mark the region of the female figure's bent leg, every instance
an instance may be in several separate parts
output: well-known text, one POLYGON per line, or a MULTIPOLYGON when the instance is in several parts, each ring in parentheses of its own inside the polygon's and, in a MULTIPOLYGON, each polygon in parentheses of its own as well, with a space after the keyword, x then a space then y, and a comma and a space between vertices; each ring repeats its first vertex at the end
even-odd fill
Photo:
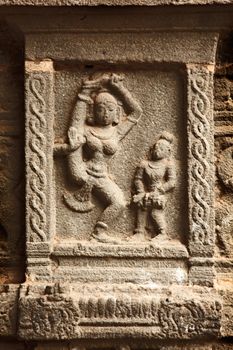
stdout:
POLYGON ((94 206, 91 201, 91 197, 92 185, 90 176, 86 173, 86 165, 82 158, 82 152, 81 147, 74 151, 68 155, 68 162, 70 173, 74 182, 79 186, 82 186, 74 193, 64 193, 64 200, 68 207, 77 212, 87 212, 92 210, 94 206))
POLYGON ((79 185, 82 185, 88 182, 89 178, 87 173, 86 170, 86 166, 84 161, 83 160, 82 155, 82 151, 80 147, 79 149, 73 152, 68 155, 68 162, 69 170, 73 180, 74 181, 79 185))
POLYGON ((110 179, 106 177, 107 178, 102 178, 96 179, 94 186, 95 193, 100 200, 103 199, 107 205, 105 209, 101 215, 96 225, 94 237, 102 242, 117 243, 116 239, 112 239, 106 234, 109 228, 116 220, 125 208, 126 207, 126 203, 123 192, 117 185, 117 184, 110 179))

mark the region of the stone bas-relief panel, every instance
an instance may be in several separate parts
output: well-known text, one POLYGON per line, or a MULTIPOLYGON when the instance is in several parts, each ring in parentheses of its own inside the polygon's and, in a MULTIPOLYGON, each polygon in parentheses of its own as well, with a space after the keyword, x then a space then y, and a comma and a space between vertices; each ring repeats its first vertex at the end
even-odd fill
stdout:
MULTIPOLYGON (((223 262, 231 257, 231 200, 232 182, 231 175, 232 143, 225 139, 217 152, 217 172, 221 200, 216 217, 218 241, 222 238, 218 258, 213 257, 214 242, 213 165, 212 83, 213 67, 211 59, 200 60, 194 43, 184 58, 176 46, 166 43, 162 51, 157 31, 149 30, 163 63, 156 62, 149 44, 138 62, 128 46, 127 57, 122 54, 122 65, 112 62, 108 52, 102 54, 106 59, 105 63, 93 57, 96 48, 108 47, 96 28, 95 40, 99 40, 90 54, 89 50, 94 41, 88 40, 88 35, 76 34, 89 45, 82 53, 83 61, 78 63, 77 51, 73 50, 73 61, 67 60, 61 42, 60 31, 66 30, 66 40, 75 48, 67 28, 57 29, 60 33, 52 32, 62 61, 58 62, 46 49, 42 50, 32 31, 26 39, 27 57, 37 57, 32 45, 36 45, 45 61, 28 61, 25 89, 26 106, 27 226, 27 280, 16 294, 12 289, 2 291, 1 311, 3 315, 2 334, 6 337, 13 335, 39 349, 66 348, 101 349, 100 341, 105 339, 105 348, 120 348, 124 341, 135 342, 135 346, 123 345, 121 349, 215 349, 208 341, 233 332, 230 325, 231 296, 217 284, 230 276, 231 261, 223 262), (142 62, 150 47, 151 56, 146 63, 142 62), (154 338, 153 347, 144 344, 154 338), (179 67, 171 51, 180 59, 179 67), (89 66, 83 67, 84 62, 89 62, 89 66), (128 66, 127 58, 133 65, 128 66), (81 345, 86 341, 90 346, 81 345), (137 347, 138 338, 141 346, 137 347)), ((183 37, 189 37, 188 44, 197 35, 204 48, 206 42, 211 42, 205 33, 182 33, 174 36, 183 49, 183 37), (203 43, 202 34, 207 39, 203 43)), ((44 35, 40 27, 40 43, 45 37, 52 42, 49 31, 44 35)), ((117 35, 123 46, 128 33, 117 35)), ((114 32, 109 31, 108 36, 114 44, 114 32)), ((139 35, 134 29, 133 39, 139 35)), ((210 44, 211 57, 215 56, 210 44)))
MULTIPOLYGON (((215 36, 207 38, 211 44, 211 57, 203 61, 195 56, 200 52, 199 38, 183 57, 179 48, 185 48, 183 37, 195 37, 183 31, 176 39, 179 45, 175 47, 166 42, 170 49, 165 56, 166 47, 160 45, 164 35, 152 30, 145 36, 153 37, 153 41, 143 41, 142 55, 136 56, 137 46, 123 56, 116 43, 127 46, 128 33, 119 33, 119 23, 117 31, 99 34, 85 33, 76 33, 79 27, 74 30, 78 44, 82 43, 83 49, 80 56, 74 43, 71 57, 62 44, 63 36, 60 31, 66 30, 66 38, 72 39, 69 29, 63 28, 56 32, 38 35, 31 30, 26 42, 26 101, 27 197, 27 234, 28 282, 20 289, 18 337, 30 340, 123 338, 188 339, 219 336, 221 323, 221 301, 211 288, 214 282, 213 241, 213 208, 212 204, 213 154, 212 91, 215 36), (53 52, 57 44, 60 48, 59 62, 53 52), (54 45, 46 49, 45 35, 54 45), (160 58, 150 49, 153 42, 160 58), (102 47, 115 49, 103 52, 102 47), (171 49, 176 55, 170 55, 171 49)), ((141 34, 134 30, 129 36, 142 46, 137 39, 141 34)))
POLYGON ((56 230, 55 241, 67 243, 74 240, 85 242, 112 244, 133 244, 139 240, 143 244, 161 242, 162 240, 179 243, 187 241, 187 224, 184 219, 187 213, 186 122, 183 111, 183 94, 182 77, 174 71, 144 70, 132 70, 112 72, 86 72, 70 70, 71 71, 56 71, 55 76, 55 162, 54 183, 56 190, 56 230), (139 220, 144 221, 139 235, 138 224, 139 220))

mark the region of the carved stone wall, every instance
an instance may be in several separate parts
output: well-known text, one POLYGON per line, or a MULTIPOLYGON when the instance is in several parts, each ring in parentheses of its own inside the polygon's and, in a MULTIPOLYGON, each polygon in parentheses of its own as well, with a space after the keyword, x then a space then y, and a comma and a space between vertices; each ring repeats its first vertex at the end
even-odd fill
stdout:
POLYGON ((0 349, 66 350, 75 349, 168 350, 173 349, 230 350, 232 334, 232 206, 233 175, 232 156, 233 77, 232 26, 233 2, 226 5, 217 0, 219 7, 202 2, 202 6, 168 6, 173 2, 108 3, 109 7, 96 7, 99 1, 81 3, 58 3, 67 7, 46 7, 55 4, 38 2, 29 7, 15 1, 0 7, 0 145, 0 282, 0 349))

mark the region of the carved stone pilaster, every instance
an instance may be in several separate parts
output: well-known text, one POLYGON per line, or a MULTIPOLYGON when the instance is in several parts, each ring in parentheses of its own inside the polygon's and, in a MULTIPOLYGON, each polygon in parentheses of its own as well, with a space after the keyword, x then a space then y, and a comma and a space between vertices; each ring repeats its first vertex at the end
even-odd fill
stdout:
POLYGON ((189 154, 189 220, 190 224, 189 249, 191 256, 200 257, 213 257, 215 236, 214 231, 214 198, 213 194, 214 188, 214 167, 213 163, 214 157, 214 135, 213 130, 214 126, 213 117, 213 65, 206 66, 196 65, 188 65, 187 69, 188 77, 187 97, 188 109, 188 132, 189 154))
POLYGON ((51 184, 52 178, 52 173, 53 151, 52 153, 53 141, 52 129, 54 113, 53 84, 53 69, 52 62, 48 61, 43 61, 39 63, 26 62, 25 66, 26 70, 26 85, 25 89, 26 93, 26 160, 27 167, 26 186, 26 228, 27 246, 28 272, 30 273, 35 269, 39 268, 38 274, 44 274, 44 267, 49 264, 49 259, 50 243, 52 228, 52 188, 51 184))

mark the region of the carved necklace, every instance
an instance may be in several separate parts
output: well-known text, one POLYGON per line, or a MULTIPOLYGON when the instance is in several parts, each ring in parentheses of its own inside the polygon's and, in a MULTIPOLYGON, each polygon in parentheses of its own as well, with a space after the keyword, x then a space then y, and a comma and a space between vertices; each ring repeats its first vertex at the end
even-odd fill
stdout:
POLYGON ((114 126, 110 131, 111 131, 111 135, 110 133, 106 135, 101 135, 93 129, 91 127, 90 130, 91 134, 99 139, 103 140, 107 140, 111 138, 115 132, 114 126))
POLYGON ((155 169, 159 167, 161 163, 160 161, 158 165, 158 163, 154 164, 153 164, 150 162, 148 162, 149 167, 153 169, 155 169))

